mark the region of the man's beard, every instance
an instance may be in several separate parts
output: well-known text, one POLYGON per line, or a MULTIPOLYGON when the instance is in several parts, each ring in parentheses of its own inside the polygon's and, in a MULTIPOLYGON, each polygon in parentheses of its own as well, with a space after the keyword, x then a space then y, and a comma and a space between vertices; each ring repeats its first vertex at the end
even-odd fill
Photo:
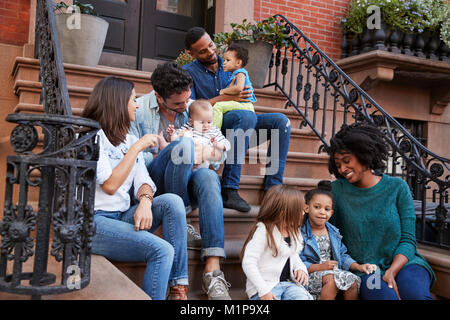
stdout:
POLYGON ((214 59, 212 60, 204 61, 200 61, 205 65, 213 65, 217 63, 218 61, 218 57, 216 53, 214 56, 214 59))

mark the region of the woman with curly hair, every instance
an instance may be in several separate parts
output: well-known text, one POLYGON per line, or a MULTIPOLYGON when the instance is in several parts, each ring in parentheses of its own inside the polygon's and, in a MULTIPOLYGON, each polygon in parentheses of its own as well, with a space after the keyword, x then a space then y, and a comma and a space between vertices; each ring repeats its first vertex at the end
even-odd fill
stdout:
POLYGON ((340 230, 349 253, 356 261, 377 265, 379 272, 373 275, 357 274, 362 277, 360 294, 362 299, 385 300, 408 299, 432 299, 429 288, 435 283, 435 275, 427 262, 417 251, 415 235, 415 213, 411 193, 406 182, 400 178, 392 177, 382 173, 386 167, 385 163, 388 158, 388 146, 380 130, 370 124, 356 123, 349 126, 345 124, 331 140, 329 152, 329 171, 338 179, 332 183, 332 192, 334 196, 334 214, 330 221, 340 230))

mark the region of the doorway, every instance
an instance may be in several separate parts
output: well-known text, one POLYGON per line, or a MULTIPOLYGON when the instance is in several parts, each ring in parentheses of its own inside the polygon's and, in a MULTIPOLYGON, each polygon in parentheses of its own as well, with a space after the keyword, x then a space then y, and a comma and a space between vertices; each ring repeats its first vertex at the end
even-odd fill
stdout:
POLYGON ((109 28, 103 52, 99 64, 116 67, 148 71, 153 71, 158 63, 174 60, 184 48, 184 38, 187 30, 194 26, 203 26, 210 34, 214 33, 213 27, 214 23, 215 1, 207 0, 82 0, 81 3, 91 3, 100 16, 109 22, 109 28))

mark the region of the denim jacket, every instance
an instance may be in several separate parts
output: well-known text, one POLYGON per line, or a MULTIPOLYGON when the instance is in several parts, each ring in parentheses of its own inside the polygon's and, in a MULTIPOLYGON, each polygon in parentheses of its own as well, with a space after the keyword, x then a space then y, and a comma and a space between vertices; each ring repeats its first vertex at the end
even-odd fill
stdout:
MULTIPOLYGON (((139 107, 136 112, 135 117, 135 121, 131 122, 130 130, 129 133, 139 138, 140 138, 146 134, 158 134, 160 118, 159 109, 154 90, 148 94, 144 95, 137 99, 139 107)), ((153 154, 157 154, 160 148, 156 147, 154 148, 144 150, 144 158, 147 168, 153 159, 153 154)), ((182 114, 177 114, 175 122, 175 127, 178 128, 188 121, 188 114, 187 110, 182 114)))
MULTIPOLYGON (((338 262, 338 267, 342 270, 349 270, 352 263, 357 262, 347 254, 347 249, 342 241, 342 237, 336 227, 327 222, 326 225, 328 232, 330 240, 332 255, 332 259, 338 262)), ((313 235, 309 221, 309 219, 307 219, 305 224, 300 228, 304 241, 304 248, 300 253, 300 257, 308 269, 312 264, 321 264, 320 254, 317 242, 315 236, 313 235)))

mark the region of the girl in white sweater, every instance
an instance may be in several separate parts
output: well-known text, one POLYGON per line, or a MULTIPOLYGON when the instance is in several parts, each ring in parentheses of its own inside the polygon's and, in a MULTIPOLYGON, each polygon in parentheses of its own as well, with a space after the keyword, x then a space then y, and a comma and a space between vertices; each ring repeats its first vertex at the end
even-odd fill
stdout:
POLYGON ((304 202, 302 193, 295 188, 284 185, 277 185, 270 188, 262 201, 256 224, 246 241, 242 250, 242 268, 247 277, 246 290, 248 297, 253 300, 312 300, 312 297, 305 288, 308 282, 308 273, 306 267, 299 257, 299 253, 303 247, 303 239, 299 230, 302 223, 304 202))

